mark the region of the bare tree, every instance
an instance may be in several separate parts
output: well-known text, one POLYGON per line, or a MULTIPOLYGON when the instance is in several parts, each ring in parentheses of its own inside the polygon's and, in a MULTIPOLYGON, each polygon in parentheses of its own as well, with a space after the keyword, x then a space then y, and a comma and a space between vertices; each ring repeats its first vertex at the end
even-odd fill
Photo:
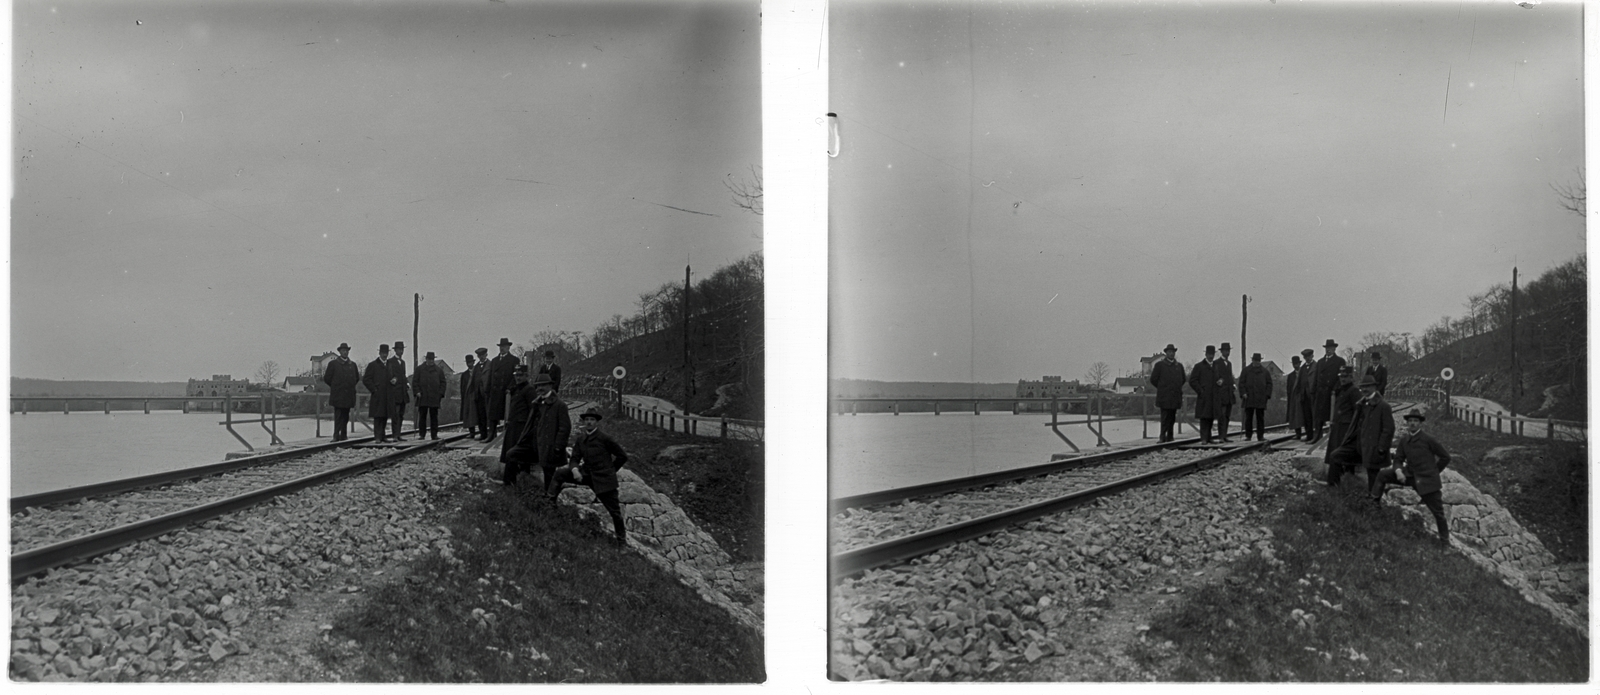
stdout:
POLYGON ((763 187, 763 175, 761 167, 753 165, 750 170, 753 182, 747 181, 743 178, 735 180, 730 173, 724 181, 724 185, 733 195, 732 200, 735 206, 759 216, 764 214, 763 187))
POLYGON ((1577 171, 1578 179, 1577 183, 1558 186, 1550 183, 1551 188, 1555 191, 1560 199, 1559 203, 1562 208, 1572 212, 1582 218, 1586 218, 1586 191, 1585 170, 1580 167, 1577 171))
POLYGON ((281 370, 280 365, 274 361, 268 360, 261 364, 255 374, 256 377, 264 387, 269 387, 274 384, 281 370))
POLYGON ((1103 362, 1094 362, 1084 376, 1084 380, 1098 388, 1104 385, 1111 373, 1111 369, 1109 365, 1103 362))

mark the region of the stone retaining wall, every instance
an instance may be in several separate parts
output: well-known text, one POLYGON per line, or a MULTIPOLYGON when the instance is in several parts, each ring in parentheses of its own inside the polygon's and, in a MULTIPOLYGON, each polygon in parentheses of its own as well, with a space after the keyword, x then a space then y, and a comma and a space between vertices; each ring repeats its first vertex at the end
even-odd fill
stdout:
MULTIPOLYGON (((625 468, 618 472, 619 499, 628 533, 629 547, 698 592, 704 600, 723 609, 740 622, 757 630, 762 630, 762 599, 759 591, 753 589, 760 579, 752 574, 761 569, 734 565, 730 557, 711 536, 698 527, 669 497, 654 490, 633 472, 625 468)), ((587 486, 566 486, 559 496, 559 503, 575 507, 581 517, 592 520, 609 535, 613 531, 610 516, 587 486)), ((497 455, 476 455, 469 458, 472 464, 484 469, 494 480, 500 480, 501 470, 497 455)))
MULTIPOLYGON (((1447 469, 1441 475, 1443 500, 1452 546, 1520 592, 1526 600, 1547 610, 1561 622, 1588 635, 1588 588, 1586 563, 1559 563, 1536 536, 1522 527, 1510 513, 1491 496, 1480 491, 1456 471, 1447 469)), ((1385 504, 1400 507, 1403 514, 1421 524, 1431 536, 1436 533, 1435 521, 1415 491, 1409 488, 1390 488, 1384 499, 1385 504)), ((1320 447, 1315 451, 1295 457, 1293 461, 1299 467, 1308 471, 1319 481, 1324 479, 1326 470, 1320 447)), ((1345 475, 1344 485, 1365 494, 1365 476, 1345 475)))

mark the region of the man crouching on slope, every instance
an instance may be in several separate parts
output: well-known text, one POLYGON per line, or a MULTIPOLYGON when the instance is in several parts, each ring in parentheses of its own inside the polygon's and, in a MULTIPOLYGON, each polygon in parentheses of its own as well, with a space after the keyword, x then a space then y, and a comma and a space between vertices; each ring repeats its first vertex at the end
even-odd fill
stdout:
POLYGON ((1435 518, 1440 544, 1449 545, 1449 530, 1443 508, 1441 474, 1451 461, 1450 455, 1437 441, 1421 429, 1426 416, 1413 409, 1404 415, 1405 431, 1396 443, 1394 466, 1381 470, 1373 496, 1380 502, 1389 485, 1412 486, 1435 518))
POLYGON ((598 430, 602 415, 596 407, 592 406, 580 415, 579 432, 573 444, 571 463, 558 469, 555 477, 554 494, 559 494, 562 485, 569 482, 588 485, 612 518, 617 545, 626 543, 626 532, 619 500, 617 473, 629 459, 625 450, 607 435, 598 430))

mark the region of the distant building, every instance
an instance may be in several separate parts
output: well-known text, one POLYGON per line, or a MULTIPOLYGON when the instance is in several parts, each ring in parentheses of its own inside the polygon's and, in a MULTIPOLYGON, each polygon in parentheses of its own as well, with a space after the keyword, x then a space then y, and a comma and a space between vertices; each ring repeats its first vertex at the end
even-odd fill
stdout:
POLYGON ((209 380, 188 379, 186 395, 200 397, 217 397, 233 395, 243 395, 250 382, 246 379, 235 380, 229 375, 212 375, 209 380))
POLYGON ((1148 385, 1148 377, 1119 377, 1113 381, 1113 392, 1120 394, 1142 393, 1148 385))
POLYGON ((1165 353, 1157 353, 1152 356, 1140 358, 1140 375, 1148 384, 1148 379, 1152 371, 1153 364, 1165 358, 1165 353))
POLYGON ((315 377, 308 375, 302 375, 300 376, 292 376, 286 377, 282 386, 282 391, 290 393, 299 393, 317 390, 319 386, 323 386, 319 377, 315 377))
POLYGON ((1061 376, 1045 376, 1039 381, 1019 380, 1016 393, 1018 398, 1046 398, 1073 395, 1079 392, 1081 385, 1077 380, 1069 381, 1063 381, 1061 376))

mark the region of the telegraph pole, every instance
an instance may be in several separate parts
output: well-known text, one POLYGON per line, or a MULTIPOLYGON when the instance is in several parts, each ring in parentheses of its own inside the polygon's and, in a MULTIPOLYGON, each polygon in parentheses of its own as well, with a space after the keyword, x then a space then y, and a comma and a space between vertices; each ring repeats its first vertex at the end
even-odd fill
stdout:
POLYGON ((1247 365, 1249 362, 1249 354, 1246 348, 1246 338, 1248 318, 1248 304, 1250 301, 1249 295, 1242 295, 1241 310, 1242 308, 1242 316, 1240 346, 1240 359, 1245 361, 1247 365))
POLYGON ((420 293, 414 293, 414 300, 413 344, 412 346, 413 356, 412 372, 414 375, 417 364, 417 357, 420 352, 420 346, 418 343, 418 329, 420 314, 420 304, 421 298, 420 293))
POLYGON ((1517 317, 1518 271, 1514 265, 1511 292, 1510 344, 1511 348, 1511 373, 1512 381, 1511 402, 1508 406, 1511 416, 1516 417, 1516 400, 1521 394, 1521 382, 1516 350, 1517 338, 1517 317))
POLYGON ((685 282, 683 296, 683 339, 684 391, 683 411, 686 415, 690 413, 689 404, 693 391, 693 371, 690 361, 690 332, 689 328, 691 279, 691 266, 686 265, 685 272, 685 282))

